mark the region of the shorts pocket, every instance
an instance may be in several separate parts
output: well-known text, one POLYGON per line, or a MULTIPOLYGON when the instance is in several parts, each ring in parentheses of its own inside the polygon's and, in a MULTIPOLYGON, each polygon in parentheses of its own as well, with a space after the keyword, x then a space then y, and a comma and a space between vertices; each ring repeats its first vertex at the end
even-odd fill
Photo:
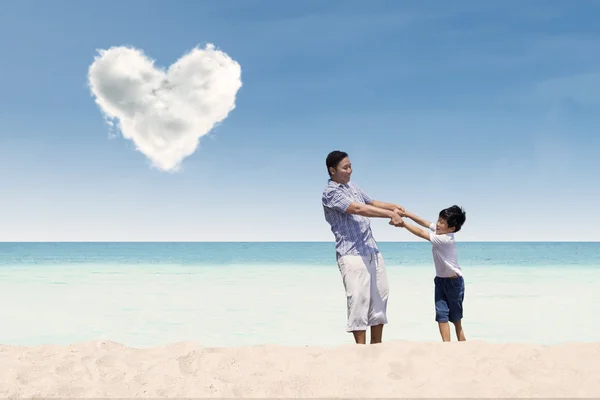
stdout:
POLYGON ((456 277, 458 278, 450 279, 450 284, 454 290, 461 290, 464 286, 464 281, 463 277, 456 277))
POLYGON ((338 268, 342 277, 345 277, 352 267, 352 262, 346 258, 349 256, 344 256, 337 260, 338 266, 338 268))

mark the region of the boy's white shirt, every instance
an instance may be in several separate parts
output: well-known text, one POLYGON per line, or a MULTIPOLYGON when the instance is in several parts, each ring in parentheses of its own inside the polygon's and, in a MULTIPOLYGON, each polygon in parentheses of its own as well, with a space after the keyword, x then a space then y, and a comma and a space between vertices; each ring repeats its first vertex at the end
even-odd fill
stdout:
POLYGON ((443 234, 439 235, 435 233, 436 229, 436 223, 431 223, 429 227, 430 231, 430 241, 432 245, 432 251, 434 263, 436 271, 436 276, 443 277, 462 276, 462 270, 458 263, 455 241, 453 233, 443 234))

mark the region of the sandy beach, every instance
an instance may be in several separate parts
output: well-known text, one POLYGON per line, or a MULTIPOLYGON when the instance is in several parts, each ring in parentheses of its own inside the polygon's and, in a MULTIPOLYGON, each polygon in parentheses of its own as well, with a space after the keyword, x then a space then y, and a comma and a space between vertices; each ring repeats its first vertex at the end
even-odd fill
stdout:
POLYGON ((28 347, 0 345, 0 397, 23 398, 40 397, 85 398, 214 397, 262 398, 285 397, 336 397, 340 398, 375 397, 506 397, 600 397, 600 344, 565 344, 549 346, 522 344, 495 344, 480 342, 425 343, 391 342, 373 346, 342 345, 335 347, 303 347, 261 346, 230 348, 203 348, 194 343, 181 343, 145 349, 130 348, 114 342, 99 341, 63 346, 48 345, 28 347))

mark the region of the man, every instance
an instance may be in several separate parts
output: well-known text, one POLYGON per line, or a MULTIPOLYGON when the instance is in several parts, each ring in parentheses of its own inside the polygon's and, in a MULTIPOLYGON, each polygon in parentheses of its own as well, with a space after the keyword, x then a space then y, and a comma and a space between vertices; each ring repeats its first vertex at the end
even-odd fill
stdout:
POLYGON ((389 218, 392 225, 403 226, 403 220, 397 210, 405 211, 401 206, 372 199, 350 180, 352 168, 347 152, 333 151, 326 157, 326 165, 330 178, 322 196, 322 203, 326 220, 330 225, 336 241, 336 258, 346 292, 347 302, 347 322, 346 331, 353 333, 356 344, 366 344, 366 331, 369 326, 371 330, 371 343, 381 343, 383 327, 387 322, 388 283, 384 261, 371 230, 369 217, 389 218))

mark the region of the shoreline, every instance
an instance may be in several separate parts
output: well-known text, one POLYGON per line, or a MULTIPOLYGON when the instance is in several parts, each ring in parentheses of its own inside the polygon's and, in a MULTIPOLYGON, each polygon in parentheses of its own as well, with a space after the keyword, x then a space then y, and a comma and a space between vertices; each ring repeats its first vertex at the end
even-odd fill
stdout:
POLYGON ((116 342, 100 340, 66 345, 38 345, 34 346, 0 345, 0 397, 75 398, 146 398, 183 397, 207 398, 211 397, 244 398, 302 397, 381 398, 447 398, 502 397, 507 398, 556 397, 600 397, 600 343, 572 343, 550 344, 467 342, 425 342, 391 341, 376 345, 358 345, 346 343, 331 347, 266 345, 230 347, 203 347, 197 342, 180 342, 146 348, 128 347, 116 342))

